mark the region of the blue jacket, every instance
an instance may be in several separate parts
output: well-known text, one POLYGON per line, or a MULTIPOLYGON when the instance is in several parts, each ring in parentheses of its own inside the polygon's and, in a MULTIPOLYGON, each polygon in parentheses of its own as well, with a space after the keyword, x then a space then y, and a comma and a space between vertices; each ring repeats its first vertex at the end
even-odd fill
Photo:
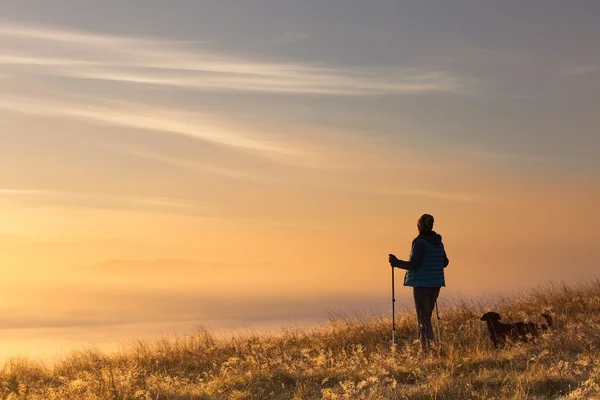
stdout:
POLYGON ((421 234, 412 241, 412 248, 409 261, 405 261, 394 259, 391 266, 407 270, 404 281, 404 286, 419 287, 438 287, 445 286, 444 270, 449 263, 442 241, 442 236, 433 231, 421 234))

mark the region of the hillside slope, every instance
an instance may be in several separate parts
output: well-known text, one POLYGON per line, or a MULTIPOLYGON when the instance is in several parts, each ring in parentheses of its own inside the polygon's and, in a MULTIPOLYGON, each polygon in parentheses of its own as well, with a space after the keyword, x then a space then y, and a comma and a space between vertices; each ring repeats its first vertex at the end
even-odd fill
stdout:
POLYGON ((415 341, 416 323, 413 313, 398 313, 397 320, 399 343, 394 354, 390 350, 391 317, 333 317, 327 326, 308 331, 292 328, 272 336, 250 334, 226 340, 217 340, 208 332, 200 330, 191 335, 148 342, 138 342, 115 354, 104 354, 93 349, 72 353, 50 367, 22 359, 9 359, 0 375, 0 394, 3 399, 148 399, 508 399, 564 398, 569 399, 600 399, 600 280, 578 285, 550 285, 513 298, 499 300, 491 307, 468 301, 443 306, 441 315, 442 355, 428 358, 420 357, 415 341), (555 328, 535 343, 515 344, 501 351, 493 349, 480 315, 491 308, 500 312, 506 321, 531 319, 541 323, 540 311, 547 311, 554 316, 555 328))

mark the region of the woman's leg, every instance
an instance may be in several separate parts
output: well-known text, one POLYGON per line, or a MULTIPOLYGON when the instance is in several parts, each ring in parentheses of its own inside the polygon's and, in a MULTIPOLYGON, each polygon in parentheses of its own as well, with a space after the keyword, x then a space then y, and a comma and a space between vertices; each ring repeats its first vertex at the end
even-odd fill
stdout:
POLYGON ((427 343, 427 333, 428 297, 426 291, 427 288, 420 287, 416 287, 413 289, 418 325, 418 335, 421 346, 424 352, 427 352, 428 348, 427 343))
POLYGON ((436 302, 439 295, 440 289, 439 287, 426 288, 429 289, 427 294, 429 296, 427 304, 428 306, 427 312, 428 312, 426 320, 427 324, 427 338, 430 342, 429 344, 435 340, 432 326, 431 319, 436 302))
POLYGON ((431 322, 431 318, 433 311, 440 289, 439 287, 415 287, 413 291, 417 315, 419 331, 419 338, 423 350, 426 354, 430 349, 431 343, 434 339, 433 330, 431 322))

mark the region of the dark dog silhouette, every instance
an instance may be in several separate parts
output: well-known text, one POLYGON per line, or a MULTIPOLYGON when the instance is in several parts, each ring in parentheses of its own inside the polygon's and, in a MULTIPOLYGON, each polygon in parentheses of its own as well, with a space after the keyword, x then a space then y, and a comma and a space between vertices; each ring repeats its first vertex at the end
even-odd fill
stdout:
POLYGON ((500 314, 493 312, 486 312, 480 319, 481 321, 485 321, 487 324, 488 331, 495 348, 499 348, 504 346, 507 338, 515 341, 519 340, 525 343, 528 339, 528 333, 533 338, 538 336, 540 330, 547 330, 553 326, 553 320, 551 316, 547 314, 541 314, 545 319, 547 323, 540 326, 532 322, 519 322, 507 324, 499 322, 501 318, 500 314))

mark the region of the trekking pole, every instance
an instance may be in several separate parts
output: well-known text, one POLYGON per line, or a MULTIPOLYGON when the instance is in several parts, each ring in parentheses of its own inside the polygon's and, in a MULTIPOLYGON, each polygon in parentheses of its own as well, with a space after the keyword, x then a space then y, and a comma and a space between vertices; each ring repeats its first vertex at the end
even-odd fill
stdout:
POLYGON ((437 301, 436 299, 435 305, 438 323, 437 322, 438 340, 438 356, 441 356, 441 338, 440 321, 438 305, 437 301))
POLYGON ((395 322, 395 298, 394 281, 395 283, 394 274, 394 268, 392 265, 392 344, 391 348, 393 352, 395 349, 395 335, 396 331, 395 322))

